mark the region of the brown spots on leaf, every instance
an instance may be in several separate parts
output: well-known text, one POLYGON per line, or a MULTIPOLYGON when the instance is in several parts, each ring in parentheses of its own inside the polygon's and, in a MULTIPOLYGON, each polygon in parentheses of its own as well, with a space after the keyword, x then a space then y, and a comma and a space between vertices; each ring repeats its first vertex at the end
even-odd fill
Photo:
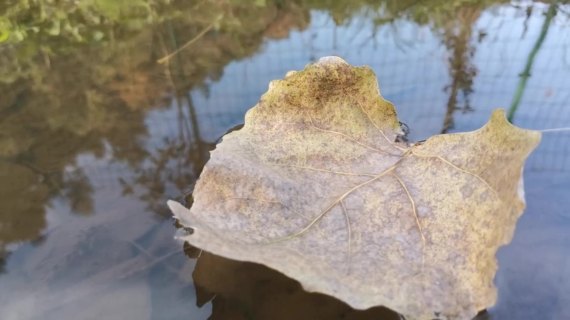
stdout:
POLYGON ((495 111, 490 120, 482 129, 467 133, 438 135, 411 147, 393 142, 401 130, 393 106, 378 95, 377 84, 371 69, 351 66, 337 57, 324 59, 271 85, 262 102, 248 112, 243 130, 233 133, 217 147, 198 182, 194 193, 195 201, 190 211, 174 206, 177 216, 198 232, 183 239, 204 249, 232 259, 251 261, 267 265, 297 280, 306 288, 334 296, 359 309, 383 305, 414 319, 431 319, 435 309, 440 317, 472 319, 479 308, 493 305, 497 291, 489 284, 496 271, 495 253, 499 246, 510 240, 515 223, 523 208, 523 200, 518 190, 521 169, 526 158, 540 140, 540 133, 515 127, 507 122, 502 111, 495 111))

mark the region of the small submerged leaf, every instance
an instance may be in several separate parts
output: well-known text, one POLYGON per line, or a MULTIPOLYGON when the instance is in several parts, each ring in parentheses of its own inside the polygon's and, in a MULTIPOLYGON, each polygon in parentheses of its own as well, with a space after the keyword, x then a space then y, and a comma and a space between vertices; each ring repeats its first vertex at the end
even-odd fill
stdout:
POLYGON ((328 57, 308 66, 302 72, 289 72, 284 80, 272 82, 258 104, 247 113, 243 129, 226 135, 211 156, 195 188, 193 207, 189 210, 172 200, 168 204, 181 224, 194 230, 194 234, 181 237, 195 246, 228 258, 265 264, 299 281, 307 291, 315 291, 331 295, 359 309, 382 305, 401 313, 409 319, 471 319, 478 311, 495 304, 496 294, 493 279, 497 267, 495 256, 498 247, 511 241, 516 221, 525 207, 521 175, 524 160, 540 141, 540 132, 519 129, 508 123, 502 110, 495 111, 486 126, 474 132, 433 136, 423 143, 409 145, 397 139, 402 133, 394 107, 380 96, 374 73, 368 67, 352 67, 340 58, 328 57))

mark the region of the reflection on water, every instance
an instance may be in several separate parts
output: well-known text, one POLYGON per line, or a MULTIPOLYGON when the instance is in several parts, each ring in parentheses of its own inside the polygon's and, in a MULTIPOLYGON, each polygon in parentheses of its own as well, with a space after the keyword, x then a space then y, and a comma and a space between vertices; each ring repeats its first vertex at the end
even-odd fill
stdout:
MULTIPOLYGON (((187 198, 218 137, 242 122, 245 111, 255 103, 271 81, 324 55, 340 55, 352 64, 370 64, 379 78, 383 95, 397 104, 399 115, 412 129, 411 139, 418 140, 440 132, 472 130, 483 124, 494 106, 510 107, 521 92, 513 119, 520 126, 538 129, 570 126, 568 85, 570 77, 570 7, 561 4, 513 3, 502 1, 347 1, 187 1, 147 0, 127 1, 93 0, 75 4, 12 0, 0 4, 0 274, 0 319, 73 319, 77 318, 196 319, 397 319, 396 315, 380 307, 359 312, 332 298, 302 291, 298 283, 262 266, 235 262, 187 248, 172 239, 175 229, 164 204, 167 198, 187 198), (523 91, 516 89, 524 79, 523 91)), ((570 219, 568 193, 570 189, 570 153, 567 133, 547 134, 537 153, 531 157, 526 173, 528 209, 519 224, 513 243, 499 251, 499 304, 481 319, 561 319, 570 317, 570 219)))
MULTIPOLYGON (((191 258, 199 257, 193 275, 194 284, 196 288, 198 306, 211 301, 212 311, 210 319, 321 319, 342 319, 365 320, 369 319, 402 320, 398 314, 388 309, 381 307, 376 307, 363 311, 354 310, 344 303, 334 298, 316 293, 309 293, 303 290, 298 282, 286 277, 279 272, 257 264, 233 261, 194 249, 187 252, 191 258)), ((488 319, 489 314, 483 311, 473 320, 481 320, 488 319)))
POLYGON ((299 283, 273 270, 257 264, 239 262, 222 258, 208 253, 202 252, 198 260, 193 275, 197 293, 197 301, 199 305, 211 301, 212 309, 211 319, 340 319, 376 319, 399 320, 399 316, 390 310, 380 307, 370 309, 366 311, 356 311, 338 300, 325 295, 314 293, 308 293, 302 289, 299 283))

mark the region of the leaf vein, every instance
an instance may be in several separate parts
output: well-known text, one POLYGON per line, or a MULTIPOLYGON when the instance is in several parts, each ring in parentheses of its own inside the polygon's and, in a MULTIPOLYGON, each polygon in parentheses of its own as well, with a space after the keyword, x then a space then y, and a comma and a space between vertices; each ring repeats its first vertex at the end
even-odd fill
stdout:
POLYGON ((392 172, 393 177, 394 176, 405 192, 409 201, 411 205, 413 214, 415 219, 416 225, 420 234, 422 241, 422 271, 425 263, 425 254, 426 240, 417 211, 417 208, 414 200, 408 188, 404 182, 396 173, 392 172))
POLYGON ((341 132, 321 128, 314 124, 313 118, 309 116, 310 124, 311 122, 310 127, 311 127, 316 130, 323 132, 335 134, 343 137, 365 148, 391 156, 395 156, 398 157, 402 155, 396 154, 394 154, 371 146, 361 142, 354 138, 348 135, 341 132))

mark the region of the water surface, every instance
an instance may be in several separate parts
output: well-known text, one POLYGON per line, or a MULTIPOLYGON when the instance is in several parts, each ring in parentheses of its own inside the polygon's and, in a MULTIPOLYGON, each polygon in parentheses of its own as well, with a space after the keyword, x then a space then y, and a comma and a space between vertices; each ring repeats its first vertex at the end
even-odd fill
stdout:
MULTIPOLYGON (((266 90, 270 80, 282 78, 288 70, 297 70, 322 56, 338 55, 354 65, 370 65, 377 74, 383 95, 397 106, 399 118, 411 128, 411 140, 420 140, 437 133, 464 131, 480 128, 495 107, 511 109, 514 124, 533 129, 570 127, 570 6, 559 4, 495 1, 430 1, 416 5, 411 1, 235 1, 93 0, 79 5, 10 0, 0 6, 0 319, 399 319, 395 313, 379 307, 360 312, 331 297, 303 292, 298 283, 262 266, 224 259, 173 240, 176 227, 165 205, 167 199, 186 200, 217 139, 243 121, 244 114, 266 90), (521 101, 512 105, 518 93, 521 101)), ((528 208, 520 220, 512 243, 498 251, 499 268, 495 282, 499 290, 499 302, 480 319, 570 319, 570 133, 546 133, 540 146, 530 159, 524 173, 528 208)))

